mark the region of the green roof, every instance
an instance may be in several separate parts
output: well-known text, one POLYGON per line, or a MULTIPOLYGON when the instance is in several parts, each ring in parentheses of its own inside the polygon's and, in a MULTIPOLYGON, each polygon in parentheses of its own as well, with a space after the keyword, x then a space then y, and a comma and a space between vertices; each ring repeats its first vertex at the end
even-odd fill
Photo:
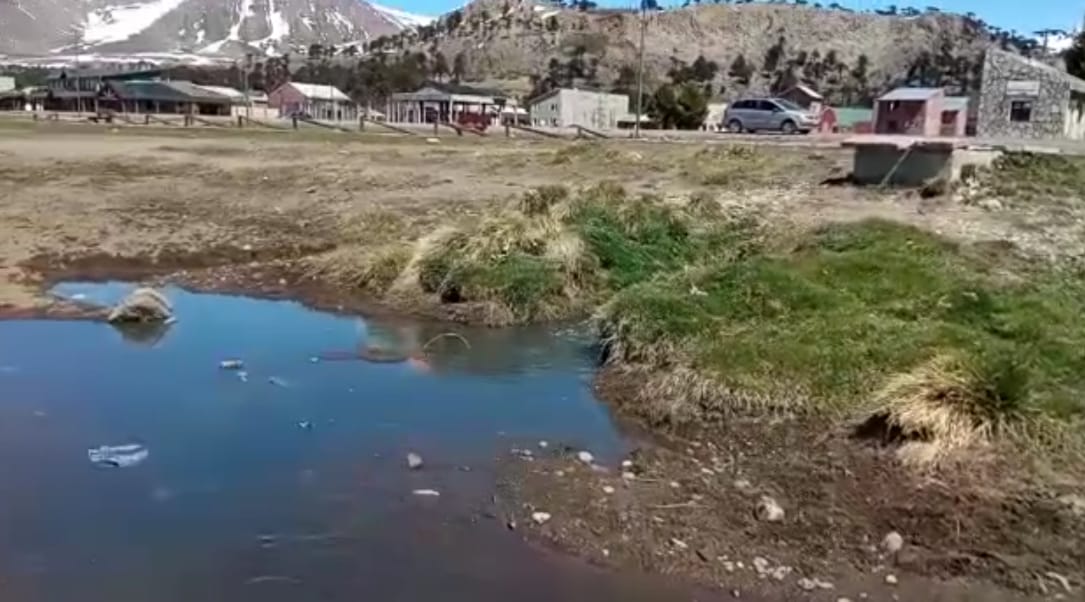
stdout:
POLYGON ((217 94, 185 81, 110 81, 109 85, 119 97, 128 100, 144 100, 174 102, 210 102, 229 103, 230 99, 223 95, 217 94))

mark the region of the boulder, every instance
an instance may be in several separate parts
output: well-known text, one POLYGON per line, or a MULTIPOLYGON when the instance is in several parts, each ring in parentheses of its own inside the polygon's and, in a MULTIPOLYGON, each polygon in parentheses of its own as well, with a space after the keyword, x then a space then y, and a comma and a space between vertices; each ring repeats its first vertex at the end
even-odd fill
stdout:
POLYGON ((163 322, 172 317, 172 307, 167 299, 158 291, 152 288, 138 288, 113 308, 108 317, 108 321, 112 323, 140 323, 163 322))

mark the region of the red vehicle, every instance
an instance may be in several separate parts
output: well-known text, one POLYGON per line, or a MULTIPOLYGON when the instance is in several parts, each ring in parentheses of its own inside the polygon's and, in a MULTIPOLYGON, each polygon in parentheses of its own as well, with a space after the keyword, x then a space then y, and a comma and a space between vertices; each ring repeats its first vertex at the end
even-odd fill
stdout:
POLYGON ((465 112, 457 115, 457 123, 460 127, 472 129, 479 131, 484 131, 492 124, 492 117, 488 114, 465 112))

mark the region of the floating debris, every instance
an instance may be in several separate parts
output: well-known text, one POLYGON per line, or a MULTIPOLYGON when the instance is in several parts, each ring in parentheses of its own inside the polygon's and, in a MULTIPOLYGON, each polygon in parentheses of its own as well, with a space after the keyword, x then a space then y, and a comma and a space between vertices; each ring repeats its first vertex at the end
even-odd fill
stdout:
POLYGON ((423 461, 422 457, 418 454, 413 452, 409 452, 406 457, 408 468, 412 470, 416 470, 421 469, 423 465, 423 461))
POLYGON ((314 424, 310 421, 301 421, 299 422, 298 423, 298 427, 304 430, 312 430, 314 424))
POLYGON ((227 359, 219 362, 219 368, 223 370, 240 370, 244 368, 244 362, 239 359, 227 359))
POLYGON ((441 494, 437 490, 429 489, 417 489, 412 491, 413 495, 422 496, 433 497, 437 497, 441 494))
POLYGON ((267 382, 275 386, 283 387, 288 389, 289 385, 284 379, 277 377, 273 376, 269 378, 267 382))
POLYGON ((104 445, 97 448, 88 449, 87 455, 89 460, 94 464, 102 467, 125 468, 136 466, 146 460, 149 455, 149 451, 145 446, 138 444, 128 444, 116 446, 108 446, 104 445))
POLYGON ((577 455, 578 460, 583 463, 588 464, 592 464, 594 460, 594 456, 590 452, 586 451, 580 451, 577 455))

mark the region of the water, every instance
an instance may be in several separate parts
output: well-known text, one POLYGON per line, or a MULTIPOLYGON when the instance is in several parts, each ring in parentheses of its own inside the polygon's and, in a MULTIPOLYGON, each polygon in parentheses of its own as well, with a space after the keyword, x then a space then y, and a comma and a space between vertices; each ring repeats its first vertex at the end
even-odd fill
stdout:
MULTIPOLYGON (((322 354, 373 344, 403 348, 420 345, 449 327, 405 322, 378 322, 313 312, 293 303, 171 292, 179 321, 167 330, 126 337, 102 323, 36 321, 0 322, 0 525, 0 586, 4 600, 111 602, 337 600, 687 600, 662 584, 609 574, 526 545, 498 521, 481 517, 494 490, 494 459, 514 446, 533 445, 542 439, 586 448, 611 461, 625 450, 606 409, 591 396, 592 356, 584 342, 540 329, 462 330, 472 348, 448 337, 432 343, 432 365, 312 360, 322 354), (88 448, 138 443, 150 450, 146 461, 128 468, 103 468, 88 461, 88 448), (243 358, 248 381, 217 366, 222 359, 243 358), (405 453, 416 450, 426 461, 423 471, 406 470, 405 453), (419 487, 439 490, 439 499, 411 495, 419 487)), ((59 286, 56 293, 103 303, 117 301, 129 286, 76 284, 59 286)))

